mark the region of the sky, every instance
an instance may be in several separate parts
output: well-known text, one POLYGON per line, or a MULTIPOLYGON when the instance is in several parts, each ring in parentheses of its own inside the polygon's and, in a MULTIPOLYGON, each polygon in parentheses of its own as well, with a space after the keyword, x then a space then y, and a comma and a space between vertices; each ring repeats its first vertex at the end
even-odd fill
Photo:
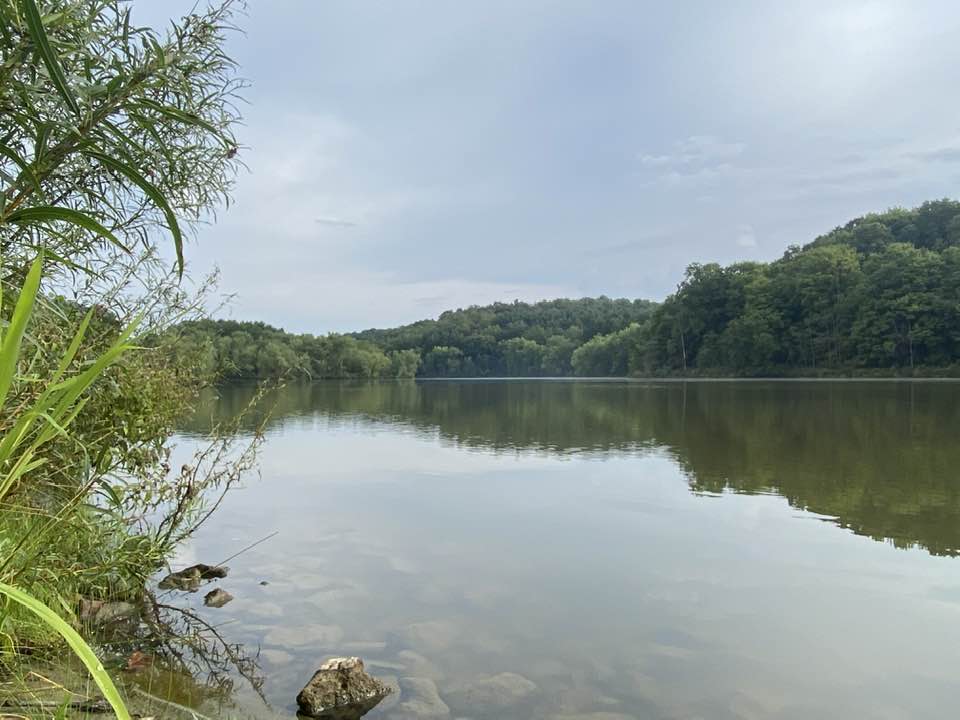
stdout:
MULTIPOLYGON (((326 333, 398 325, 471 304, 600 295, 661 300, 677 286, 688 263, 770 259, 864 213, 960 195, 960 7, 955 0, 845 0, 685 2, 626 0, 249 0, 240 35, 231 36, 228 49, 251 84, 240 136, 244 163, 231 208, 198 232, 187 253, 195 278, 218 266, 222 291, 236 296, 221 316, 263 321, 297 332, 326 333)), ((133 0, 135 19, 157 26, 190 8, 193 0, 133 0)))

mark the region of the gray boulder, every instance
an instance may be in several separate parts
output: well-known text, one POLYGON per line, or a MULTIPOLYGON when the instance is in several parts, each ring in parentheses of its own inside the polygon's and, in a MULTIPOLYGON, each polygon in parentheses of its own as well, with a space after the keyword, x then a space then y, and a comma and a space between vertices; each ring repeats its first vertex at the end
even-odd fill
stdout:
POLYGON ((204 605, 208 607, 218 608, 222 607, 234 599, 232 595, 219 587, 206 594, 204 598, 204 605))
POLYGON ((389 687, 366 672, 362 660, 357 657, 328 659, 316 672, 297 697, 297 701, 300 713, 311 717, 344 720, 361 717, 380 702, 390 691, 389 687))
POLYGON ((194 592, 199 588, 202 581, 226 578, 230 568, 223 566, 213 566, 200 563, 169 574, 158 583, 159 590, 180 590, 188 592, 194 592))

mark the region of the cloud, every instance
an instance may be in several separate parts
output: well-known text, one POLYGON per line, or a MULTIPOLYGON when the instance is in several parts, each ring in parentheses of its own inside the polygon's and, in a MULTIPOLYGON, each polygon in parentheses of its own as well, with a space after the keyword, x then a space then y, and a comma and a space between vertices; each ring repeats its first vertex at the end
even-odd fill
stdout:
POLYGON ((650 252, 666 246, 675 241, 675 233, 664 232, 662 233, 643 233, 633 239, 618 243, 589 249, 584 251, 583 256, 591 258, 596 258, 610 255, 633 254, 650 252))
POLYGON ((960 163, 960 147, 956 146, 949 146, 921 152, 917 153, 916 157, 923 160, 947 163, 960 163))
POLYGON ((649 183, 675 189, 712 186, 722 182, 729 182, 732 178, 751 172, 751 169, 737 163, 747 148, 745 143, 726 141, 710 135, 693 135, 684 139, 674 142, 670 152, 663 154, 644 154, 639 156, 640 165, 654 174, 649 183))
POLYGON ((642 154, 639 158, 642 165, 649 168, 674 168, 675 172, 683 172, 688 168, 700 169, 725 164, 738 157, 744 152, 746 145, 740 142, 728 142, 709 135, 693 135, 675 143, 671 152, 664 154, 642 154))
POLYGON ((584 293, 574 286, 542 283, 483 282, 462 277, 407 281, 391 273, 338 265, 333 270, 320 265, 301 268, 298 283, 289 283, 284 278, 287 273, 269 259, 261 268, 262 281, 244 291, 221 315, 241 319, 257 319, 277 323, 277 317, 283 317, 285 330, 318 334, 359 330, 370 326, 387 327, 437 316, 445 310, 517 300, 530 302, 561 297, 581 297, 584 293), (304 286, 311 287, 308 298, 303 296, 304 286))
MULTIPOLYGON (((318 332, 410 321, 463 303, 575 294, 663 298, 690 262, 774 258, 790 243, 800 243, 866 212, 958 193, 960 94, 953 92, 959 21, 955 0, 930 0, 910 9, 887 0, 809 0, 800 12, 790 3, 662 3, 644 6, 624 0, 603 4, 570 0, 476 3, 429 2, 430 12, 411 13, 400 4, 277 0, 251 4, 228 51, 241 60, 243 75, 252 81, 245 127, 238 128, 250 174, 239 176, 235 202, 214 227, 202 227, 187 259, 199 274, 214 264, 221 266, 224 292, 240 294, 235 314, 318 332)), ((193 0, 137 0, 135 14, 158 26, 193 0)))
POLYGON ((357 227, 358 223, 355 222, 332 217, 318 217, 314 219, 315 223, 322 225, 338 227, 357 227))
POLYGON ((755 232, 753 226, 748 224, 743 224, 738 227, 736 237, 736 246, 743 248, 757 248, 757 241, 755 232))

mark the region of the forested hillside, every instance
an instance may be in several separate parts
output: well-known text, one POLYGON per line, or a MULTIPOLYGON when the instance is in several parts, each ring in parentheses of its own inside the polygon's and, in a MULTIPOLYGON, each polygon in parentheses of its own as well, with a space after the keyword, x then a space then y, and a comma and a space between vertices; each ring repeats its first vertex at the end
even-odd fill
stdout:
POLYGON ((650 302, 587 298, 575 300, 557 300, 532 304, 516 302, 445 312, 436 320, 426 320, 391 330, 370 330, 354 335, 333 334, 324 336, 290 334, 260 322, 244 322, 207 320, 182 324, 178 330, 182 346, 201 350, 205 365, 223 380, 284 377, 323 378, 386 378, 413 377, 415 373, 428 376, 512 376, 571 375, 577 367, 578 349, 593 337, 637 327, 649 317, 656 304, 650 302))
POLYGON ((941 199, 912 210, 898 209, 858 218, 802 247, 792 247, 772 263, 691 264, 676 292, 659 304, 650 301, 600 298, 562 299, 531 304, 515 302, 444 312, 439 318, 390 329, 372 329, 350 335, 292 335, 259 322, 207 321, 180 327, 188 342, 204 346, 208 363, 225 379, 296 375, 315 378, 554 376, 726 375, 755 376, 920 373, 960 373, 960 203, 941 199))
POLYGON ((859 218, 820 237, 802 248, 790 247, 780 260, 770 263, 740 263, 722 267, 715 264, 691 265, 678 289, 656 311, 640 339, 629 347, 629 374, 717 373, 745 375, 817 374, 822 372, 907 371, 956 368, 960 357, 960 203, 944 200, 929 202, 914 210, 896 209, 859 218))
POLYGON ((358 338, 371 342, 390 351, 415 348, 422 357, 421 374, 428 376, 562 376, 576 373, 587 374, 579 361, 581 347, 596 337, 636 328, 649 319, 656 305, 644 300, 601 298, 561 299, 530 304, 520 302, 496 304, 445 312, 436 320, 426 320, 389 330, 368 330, 357 334, 358 338))

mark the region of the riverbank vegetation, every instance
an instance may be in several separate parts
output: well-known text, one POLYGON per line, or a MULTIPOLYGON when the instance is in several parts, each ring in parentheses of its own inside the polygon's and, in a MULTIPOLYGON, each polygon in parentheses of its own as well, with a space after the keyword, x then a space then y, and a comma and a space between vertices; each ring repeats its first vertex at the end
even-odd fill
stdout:
POLYGON ((65 640, 91 672, 118 717, 128 717, 102 666, 123 660, 93 653, 75 631, 92 640, 90 608, 129 608, 134 616, 150 599, 146 581, 202 518, 206 507, 251 464, 254 443, 235 448, 229 432, 214 435, 210 447, 177 471, 171 471, 169 437, 208 381, 197 355, 171 343, 170 327, 199 314, 207 282, 194 295, 182 289, 185 239, 229 194, 238 160, 232 129, 239 117, 234 103, 243 84, 221 46, 231 26, 232 2, 189 14, 162 34, 136 24, 125 2, 0 0, 0 322, 0 596, 0 672, 4 675, 2 705, 64 717, 63 688, 39 700, 17 682, 45 663, 64 666, 62 644, 65 640))
POLYGON ((800 247, 791 247, 775 262, 743 262, 725 266, 714 263, 690 265, 676 291, 660 303, 602 298, 504 303, 445 312, 438 318, 391 329, 368 330, 349 335, 293 335, 260 323, 205 321, 181 327, 182 342, 203 356, 208 371, 223 379, 279 377, 332 378, 594 376, 721 376, 960 375, 960 202, 940 199, 911 210, 897 209, 858 218, 800 247))

